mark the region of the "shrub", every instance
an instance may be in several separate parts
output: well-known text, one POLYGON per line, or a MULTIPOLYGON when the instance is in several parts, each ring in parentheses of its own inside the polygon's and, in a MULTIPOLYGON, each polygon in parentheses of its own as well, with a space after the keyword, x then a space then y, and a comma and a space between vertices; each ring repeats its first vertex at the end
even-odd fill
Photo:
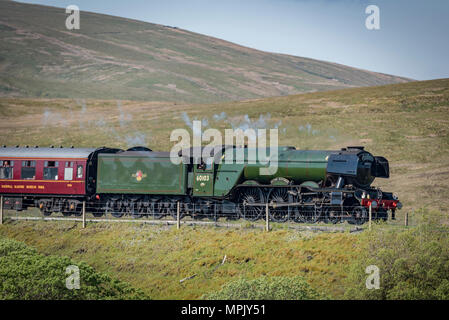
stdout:
POLYGON ((297 276, 295 277, 262 277, 252 280, 242 278, 224 285, 220 291, 210 293, 203 296, 202 299, 215 300, 307 300, 325 298, 316 292, 302 277, 297 276))
POLYGON ((49 256, 45 256, 21 242, 13 240, 0 238, 0 299, 31 299, 35 300, 46 299, 131 299, 146 298, 142 292, 129 286, 129 285, 120 281, 112 279, 106 274, 98 273, 91 267, 85 263, 74 263, 69 257, 49 256), (66 268, 71 265, 78 266, 80 273, 80 289, 76 289, 70 290, 66 288, 66 279, 69 275, 66 272, 66 268))
POLYGON ((422 210, 418 213, 421 217, 417 226, 401 231, 390 229, 383 226, 373 228, 372 232, 368 232, 361 238, 361 253, 360 258, 350 269, 347 280, 345 297, 352 299, 449 299, 449 228, 447 224, 448 216, 438 212, 431 212, 422 210), (366 277, 365 268, 370 265, 376 265, 380 272, 380 288, 368 290, 365 285, 366 277))

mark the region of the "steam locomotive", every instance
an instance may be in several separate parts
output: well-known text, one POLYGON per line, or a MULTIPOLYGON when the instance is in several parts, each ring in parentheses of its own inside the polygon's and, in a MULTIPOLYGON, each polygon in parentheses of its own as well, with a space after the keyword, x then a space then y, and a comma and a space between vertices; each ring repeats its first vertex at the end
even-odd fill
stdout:
MULTIPOLYGON (((126 150, 103 147, 99 148, 73 148, 5 147, 0 149, 0 194, 4 197, 4 209, 25 210, 30 207, 37 207, 45 216, 59 211, 65 216, 81 214, 83 201, 94 216, 101 216, 109 213, 116 217, 128 215, 137 218, 148 216, 158 219, 168 216, 176 216, 179 204, 181 214, 197 219, 208 217, 235 219, 242 218, 252 221, 265 217, 265 205, 269 205, 270 220, 278 222, 291 221, 312 223, 322 221, 335 223, 346 221, 357 224, 364 223, 368 218, 369 206, 372 211, 372 219, 388 219, 389 211, 394 220, 396 210, 403 206, 395 195, 371 186, 375 178, 389 178, 389 162, 383 157, 375 156, 358 146, 344 148, 336 151, 298 150, 294 147, 277 147, 277 159, 270 160, 270 165, 276 164, 277 169, 268 174, 260 174, 260 168, 268 168, 269 164, 258 159, 249 162, 248 156, 251 151, 261 152, 244 147, 228 146, 215 147, 205 156, 192 148, 178 153, 178 164, 168 152, 156 152, 144 147, 134 147, 126 150), (240 153, 245 154, 244 161, 225 161, 227 155, 240 153)), ((265 154, 271 152, 267 147, 265 154)))

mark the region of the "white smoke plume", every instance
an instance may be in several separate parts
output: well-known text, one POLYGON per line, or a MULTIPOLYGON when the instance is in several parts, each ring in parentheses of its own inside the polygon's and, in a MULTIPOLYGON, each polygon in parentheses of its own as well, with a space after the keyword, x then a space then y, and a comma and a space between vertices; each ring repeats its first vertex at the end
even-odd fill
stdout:
POLYGON ((65 127, 68 125, 68 121, 60 114, 62 113, 54 112, 53 112, 47 108, 46 108, 43 114, 41 122, 44 127, 49 126, 47 125, 57 126, 61 126, 65 127))
POLYGON ((213 115, 213 119, 216 121, 221 121, 226 119, 227 117, 227 116, 226 112, 222 112, 219 114, 215 114, 213 115))

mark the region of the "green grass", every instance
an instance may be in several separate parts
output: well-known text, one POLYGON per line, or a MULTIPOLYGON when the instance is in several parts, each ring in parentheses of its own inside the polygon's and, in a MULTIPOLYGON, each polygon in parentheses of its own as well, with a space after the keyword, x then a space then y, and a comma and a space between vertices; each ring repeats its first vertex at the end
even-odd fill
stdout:
POLYGON ((0 228, 0 235, 24 241, 45 254, 57 254, 71 257, 75 261, 84 261, 99 271, 112 275, 141 289, 153 299, 196 299, 207 293, 218 290, 224 285, 237 277, 256 278, 262 276, 302 275, 318 290, 339 298, 344 292, 343 283, 346 268, 356 257, 352 249, 357 236, 349 233, 321 234, 300 233, 292 230, 277 230, 267 233, 260 230, 215 228, 211 227, 184 227, 179 230, 173 227, 153 226, 125 223, 116 224, 92 223, 84 230, 79 224, 67 222, 10 222, 0 228), (194 275, 197 276, 180 284, 179 280, 194 275), (222 261, 226 254, 227 259, 224 264, 216 268, 222 261))
POLYGON ((81 11, 81 30, 68 31, 65 27, 66 12, 64 8, 25 4, 11 1, 0 1, 0 68, 2 75, 0 82, 0 95, 29 97, 60 98, 122 99, 135 100, 174 101, 197 103, 238 100, 341 88, 356 86, 378 85, 408 81, 403 78, 360 70, 346 66, 298 57, 264 52, 244 47, 218 39, 171 27, 105 15, 81 11))

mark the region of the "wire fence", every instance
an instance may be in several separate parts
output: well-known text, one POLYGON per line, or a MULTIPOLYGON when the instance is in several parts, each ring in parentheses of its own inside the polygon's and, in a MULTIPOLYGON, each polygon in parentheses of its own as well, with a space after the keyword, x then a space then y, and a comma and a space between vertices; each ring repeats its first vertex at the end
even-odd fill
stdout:
MULTIPOLYGON (((209 201, 204 201, 197 203, 182 201, 135 201, 125 200, 85 202, 74 200, 56 203, 53 200, 36 204, 39 210, 21 211, 18 216, 16 210, 5 210, 3 205, 1 209, 1 223, 6 217, 13 220, 82 221, 84 227, 87 222, 140 222, 150 224, 176 225, 179 229, 180 225, 211 225, 229 227, 250 227, 270 230, 272 222, 278 225, 286 224, 286 227, 295 229, 343 231, 348 230, 347 226, 339 227, 338 225, 345 222, 354 226, 353 230, 357 231, 368 225, 371 221, 392 219, 389 215, 384 212, 373 211, 369 214, 370 210, 365 207, 322 206, 300 203, 246 203, 235 205, 226 202, 220 203, 209 201)), ((404 224, 410 226, 411 218, 407 213, 404 224)))

